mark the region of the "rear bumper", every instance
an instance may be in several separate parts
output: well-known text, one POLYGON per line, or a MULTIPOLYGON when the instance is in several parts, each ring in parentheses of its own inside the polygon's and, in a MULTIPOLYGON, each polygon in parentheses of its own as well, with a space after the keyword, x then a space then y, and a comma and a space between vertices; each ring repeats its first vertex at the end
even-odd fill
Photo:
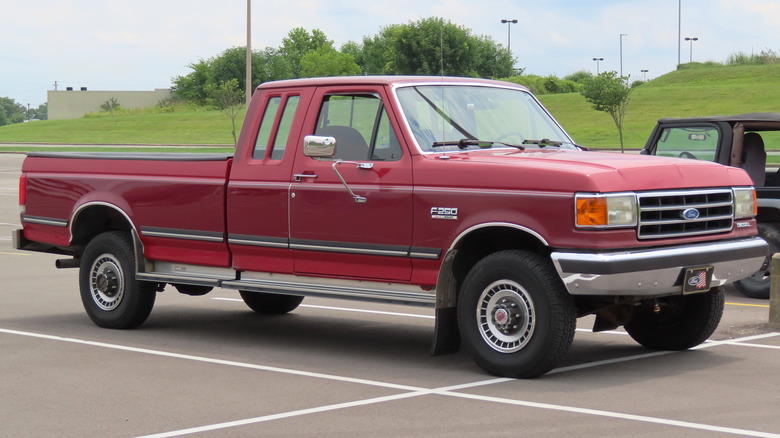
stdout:
POLYGON ((760 268, 768 253, 768 244, 758 236, 747 239, 642 250, 604 253, 553 252, 551 256, 557 271, 571 295, 615 295, 648 296, 681 293, 683 273, 686 268, 702 266, 713 266, 712 288, 750 276, 760 268))

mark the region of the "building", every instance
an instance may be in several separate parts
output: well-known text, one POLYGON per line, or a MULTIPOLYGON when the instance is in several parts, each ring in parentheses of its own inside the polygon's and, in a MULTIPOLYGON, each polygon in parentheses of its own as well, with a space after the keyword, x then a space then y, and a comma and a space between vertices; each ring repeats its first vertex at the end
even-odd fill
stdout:
POLYGON ((117 100, 122 109, 135 109, 152 107, 171 96, 171 89, 156 89, 152 91, 88 91, 85 86, 76 91, 71 87, 67 87, 66 90, 50 90, 47 97, 48 105, 48 120, 79 118, 90 112, 99 112, 102 105, 113 98, 117 100))

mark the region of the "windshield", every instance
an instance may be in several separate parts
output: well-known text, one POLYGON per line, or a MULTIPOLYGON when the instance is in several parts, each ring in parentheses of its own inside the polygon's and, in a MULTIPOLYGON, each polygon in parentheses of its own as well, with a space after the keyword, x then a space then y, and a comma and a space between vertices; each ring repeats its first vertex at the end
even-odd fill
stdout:
POLYGON ((529 93, 517 89, 481 86, 457 85, 426 85, 398 88, 397 95, 408 124, 421 150, 425 152, 432 152, 491 147, 505 147, 511 145, 521 145, 525 148, 556 147, 575 148, 568 136, 529 93), (479 142, 467 142, 463 140, 479 140, 479 142))

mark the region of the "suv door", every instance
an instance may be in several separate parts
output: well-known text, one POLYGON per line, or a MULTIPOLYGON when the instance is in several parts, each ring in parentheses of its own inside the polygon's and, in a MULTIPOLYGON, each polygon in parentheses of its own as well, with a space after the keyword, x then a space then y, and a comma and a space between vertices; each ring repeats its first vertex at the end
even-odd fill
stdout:
POLYGON ((304 156, 301 148, 296 152, 290 195, 290 244, 294 257, 295 273, 342 277, 381 279, 407 281, 411 275, 410 247, 412 239, 412 178, 411 159, 398 140, 395 123, 384 105, 385 97, 381 89, 348 90, 343 87, 317 89, 303 129, 305 134, 335 138, 336 152, 334 158, 315 158, 304 156))

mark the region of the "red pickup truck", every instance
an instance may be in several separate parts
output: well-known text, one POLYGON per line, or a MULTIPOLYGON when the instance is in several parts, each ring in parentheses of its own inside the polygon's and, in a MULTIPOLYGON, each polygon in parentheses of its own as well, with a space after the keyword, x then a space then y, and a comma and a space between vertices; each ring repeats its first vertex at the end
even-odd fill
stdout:
POLYGON ((13 233, 15 248, 64 254, 57 267, 80 267, 80 294, 88 316, 100 327, 133 328, 149 317, 157 294, 170 284, 184 294, 199 295, 218 287, 238 290, 248 306, 258 313, 285 313, 295 309, 306 295, 433 306, 437 310, 433 354, 455 351, 461 344, 484 370, 501 376, 534 377, 551 370, 565 355, 574 337, 576 317, 595 315, 594 331, 623 327, 639 344, 656 349, 686 349, 705 341, 716 328, 723 310, 723 295, 717 287, 753 274, 763 262, 768 245, 756 235, 756 204, 753 184, 743 170, 701 161, 581 151, 525 87, 480 79, 428 77, 339 77, 273 82, 259 85, 249 107, 235 154, 29 153, 20 180, 21 229, 13 233))

